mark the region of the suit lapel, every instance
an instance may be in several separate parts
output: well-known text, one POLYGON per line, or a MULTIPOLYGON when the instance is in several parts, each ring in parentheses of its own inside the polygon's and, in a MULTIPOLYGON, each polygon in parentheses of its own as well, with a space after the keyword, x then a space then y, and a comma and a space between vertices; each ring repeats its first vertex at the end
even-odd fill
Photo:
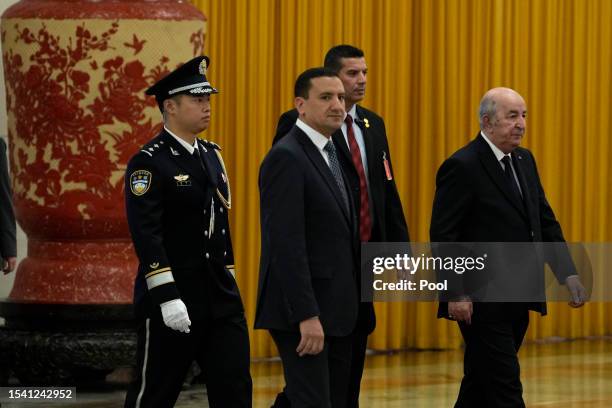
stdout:
POLYGON ((176 139, 164 131, 163 137, 163 141, 169 145, 171 158, 176 164, 197 180, 204 186, 211 183, 208 176, 203 170, 201 166, 197 161, 197 157, 193 157, 176 139))
POLYGON ((373 141, 372 133, 370 133, 375 131, 371 124, 368 128, 365 125, 365 120, 369 118, 366 111, 357 104, 356 110, 358 118, 356 122, 360 129, 362 133, 365 145, 366 155, 368 159, 368 165, 370 166, 371 161, 378 160, 375 156, 373 141))
POLYGON ((364 139, 368 169, 367 176, 369 183, 369 189, 370 209, 372 225, 372 229, 378 228, 377 223, 382 219, 380 214, 383 209, 382 198, 384 194, 385 185, 386 181, 382 178, 384 173, 382 169, 383 153, 388 156, 388 152, 385 153, 381 144, 376 145, 376 140, 384 139, 382 129, 380 135, 376 135, 377 130, 368 111, 357 104, 356 111, 359 119, 355 121, 361 130, 364 139), (365 126, 365 119, 368 119, 369 127, 365 126))
POLYGON ((212 184, 212 188, 217 188, 218 184, 218 179, 217 174, 216 167, 214 163, 212 163, 211 154, 208 154, 208 149, 198 140, 198 145, 199 147, 203 165, 204 165, 205 171, 211 184, 212 184))
POLYGON ((533 225, 531 218, 532 210, 532 193, 530 189, 531 184, 527 182, 526 175, 525 161, 521 153, 516 151, 511 154, 512 158, 514 167, 517 174, 522 192, 526 211, 529 218, 530 224, 533 225))
POLYGON ((341 128, 332 134, 332 138, 337 149, 350 163, 352 163, 352 159, 350 151, 343 133, 341 128))
POLYGON ((526 217, 524 206, 520 202, 509 190, 506 178, 500 164, 497 161, 495 155, 487 143, 479 133, 476 142, 478 148, 480 160, 485 169, 496 185, 509 202, 518 210, 520 214, 526 217))
MULTIPOLYGON (((347 207, 350 203, 345 204, 339 188, 331 171, 318 149, 314 144, 302 130, 295 126, 293 130, 298 140, 302 145, 307 156, 324 180, 331 191, 346 221, 351 225, 349 211, 347 207)), ((347 192, 347 198, 350 202, 350 196, 351 197, 346 184, 346 179, 344 179, 347 192)))

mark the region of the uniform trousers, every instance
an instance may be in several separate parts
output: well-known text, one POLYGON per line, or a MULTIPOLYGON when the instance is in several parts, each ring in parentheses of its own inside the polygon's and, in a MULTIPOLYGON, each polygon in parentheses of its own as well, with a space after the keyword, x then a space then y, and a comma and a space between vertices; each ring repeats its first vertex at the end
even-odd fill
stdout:
POLYGON ((217 319, 193 319, 189 334, 169 329, 163 322, 160 314, 145 320, 138 329, 137 358, 137 375, 126 395, 125 408, 158 408, 173 407, 179 395, 186 374, 194 359, 206 374, 206 385, 209 404, 211 408, 250 408, 252 404, 252 382, 249 370, 250 360, 249 342, 246 321, 243 314, 217 319))

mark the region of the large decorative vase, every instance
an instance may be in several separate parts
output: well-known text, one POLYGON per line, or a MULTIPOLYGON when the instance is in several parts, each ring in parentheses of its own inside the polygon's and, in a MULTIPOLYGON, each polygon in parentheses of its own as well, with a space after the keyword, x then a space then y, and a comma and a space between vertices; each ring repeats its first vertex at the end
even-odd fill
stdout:
POLYGON ((6 319, 6 326, 0 329, 0 365, 6 374, 8 367, 24 382, 49 383, 68 382, 106 373, 117 366, 133 363, 134 334, 130 328, 132 292, 137 263, 126 222, 124 207, 123 177, 128 159, 161 128, 161 116, 153 98, 144 96, 145 89, 183 62, 202 53, 206 26, 205 17, 189 2, 174 0, 21 0, 3 13, 1 28, 8 122, 9 150, 16 214, 20 225, 28 237, 28 254, 18 267, 12 292, 0 304, 0 315, 6 319))

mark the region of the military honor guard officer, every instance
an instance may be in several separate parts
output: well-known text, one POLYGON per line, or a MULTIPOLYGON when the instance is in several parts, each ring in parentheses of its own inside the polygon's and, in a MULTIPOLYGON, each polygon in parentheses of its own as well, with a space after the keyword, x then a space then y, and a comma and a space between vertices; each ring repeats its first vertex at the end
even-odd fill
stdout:
POLYGON ((234 264, 228 217, 231 206, 230 186, 219 146, 197 138, 197 134, 208 128, 211 113, 209 96, 218 92, 205 78, 209 57, 201 56, 193 59, 169 74, 146 91, 147 95, 154 95, 164 118, 164 129, 129 160, 125 178, 127 217, 133 242, 139 259, 139 266, 134 288, 134 299, 136 314, 141 323, 138 330, 137 375, 127 394, 125 407, 172 407, 176 402, 188 369, 194 360, 208 373, 206 383, 210 407, 250 407, 252 403, 252 382, 249 371, 249 340, 242 302, 234 276, 234 264))

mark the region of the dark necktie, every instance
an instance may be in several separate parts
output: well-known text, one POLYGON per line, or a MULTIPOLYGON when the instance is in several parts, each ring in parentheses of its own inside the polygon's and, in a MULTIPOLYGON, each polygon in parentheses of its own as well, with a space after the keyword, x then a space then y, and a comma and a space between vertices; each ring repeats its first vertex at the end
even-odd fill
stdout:
POLYGON ((347 194, 345 186, 340 167, 337 156, 335 147, 332 141, 330 139, 327 144, 324 146, 324 150, 327 152, 329 161, 329 166, 332 173, 340 191, 347 212, 349 207, 347 194))
POLYGON ((360 187, 360 205, 359 226, 360 238, 362 242, 366 242, 369 240, 371 233, 371 223, 368 190, 365 171, 362 160, 360 149, 355 137, 353 127, 353 120, 351 115, 347 114, 345 121, 347 128, 347 136, 352 160, 359 177, 360 187))
POLYGON ((504 156, 501 161, 504 165, 504 173, 508 183, 511 191, 515 198, 522 202, 522 196, 513 173, 511 165, 511 160, 509 156, 504 156))

